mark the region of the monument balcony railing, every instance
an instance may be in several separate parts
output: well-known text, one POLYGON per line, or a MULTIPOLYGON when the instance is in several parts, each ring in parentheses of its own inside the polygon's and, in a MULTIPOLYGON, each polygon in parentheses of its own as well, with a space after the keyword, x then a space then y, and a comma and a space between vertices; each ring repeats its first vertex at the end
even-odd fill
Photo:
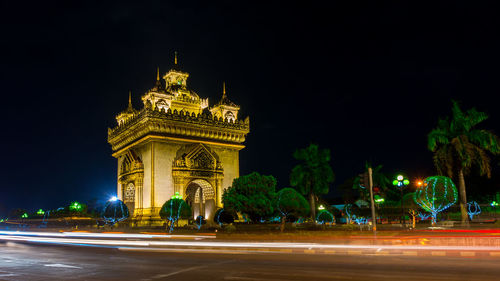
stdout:
POLYGON ((240 119, 235 121, 228 119, 218 118, 210 113, 206 113, 198 114, 174 110, 169 109, 165 111, 165 108, 157 108, 153 109, 146 107, 139 112, 114 128, 108 129, 108 140, 117 136, 136 124, 141 122, 146 119, 158 119, 166 121, 172 120, 170 121, 182 122, 188 124, 201 125, 215 128, 235 130, 241 131, 246 134, 249 130, 249 118, 247 117, 244 121, 240 119))

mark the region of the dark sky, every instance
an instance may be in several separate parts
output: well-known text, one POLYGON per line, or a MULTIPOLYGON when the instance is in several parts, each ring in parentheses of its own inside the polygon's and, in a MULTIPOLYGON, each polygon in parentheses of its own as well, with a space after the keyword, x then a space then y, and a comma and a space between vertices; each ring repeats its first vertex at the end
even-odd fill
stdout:
POLYGON ((0 215, 13 207, 34 208, 56 208, 74 200, 105 199, 116 190, 116 163, 107 140, 107 128, 115 126, 115 115, 126 108, 128 91, 132 91, 135 108, 141 105, 140 96, 153 86, 157 66, 165 73, 173 64, 173 51, 178 51, 181 68, 190 74, 188 86, 213 103, 220 98, 222 81, 226 81, 228 96, 242 108, 241 115, 251 117, 251 131, 240 157, 242 174, 256 171, 277 176, 279 188, 288 186, 288 173, 295 164, 292 152, 313 142, 332 151, 332 163, 337 179, 332 188, 362 171, 366 159, 384 165, 386 172, 404 171, 413 177, 434 174, 431 153, 426 150, 426 135, 435 126, 437 119, 448 114, 452 98, 459 100, 465 108, 475 107, 490 114, 491 118, 484 126, 497 131, 500 118, 498 110, 500 51, 498 7, 489 5, 484 1, 453 1, 429 4, 388 3, 341 1, 325 6, 312 1, 274 3, 250 1, 174 1, 141 1, 137 4, 94 2, 2 1, 0 8, 0 78, 2 131, 2 145, 0 215))

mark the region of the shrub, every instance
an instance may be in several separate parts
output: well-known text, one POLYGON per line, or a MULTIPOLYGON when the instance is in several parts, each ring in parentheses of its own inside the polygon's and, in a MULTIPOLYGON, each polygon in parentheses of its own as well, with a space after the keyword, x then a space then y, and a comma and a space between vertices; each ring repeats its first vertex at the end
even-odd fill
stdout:
POLYGON ((214 215, 214 221, 220 225, 222 226, 224 224, 230 224, 234 222, 234 220, 235 214, 222 208, 216 211, 214 215))
POLYGON ((175 224, 179 219, 188 219, 191 215, 191 208, 183 199, 177 198, 173 198, 165 202, 160 211, 160 217, 167 221, 167 227, 169 228, 169 232, 172 232, 175 224))
POLYGON ((275 189, 276 185, 276 179, 272 176, 267 176, 261 175, 256 172, 251 173, 251 174, 234 179, 231 187, 226 190, 223 195, 223 203, 226 208, 242 214, 246 214, 253 222, 260 222, 264 219, 274 216, 276 212, 274 203, 276 195, 275 189))
POLYGON ((318 213, 316 221, 321 224, 328 223, 332 223, 334 222, 334 218, 333 214, 326 210, 323 210, 318 213))

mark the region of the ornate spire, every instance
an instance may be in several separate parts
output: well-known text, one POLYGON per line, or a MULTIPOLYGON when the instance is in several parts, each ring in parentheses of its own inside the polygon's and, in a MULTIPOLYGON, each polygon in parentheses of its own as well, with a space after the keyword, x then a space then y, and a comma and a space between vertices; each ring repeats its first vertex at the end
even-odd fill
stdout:
POLYGON ((238 106, 228 99, 226 92, 225 81, 223 83, 223 94, 221 99, 218 104, 219 105, 226 105, 235 107, 239 107, 238 106))
POLYGON ((175 51, 174 54, 174 63, 176 66, 178 62, 177 61, 177 51, 175 51))
POLYGON ((161 82, 160 77, 160 71, 158 66, 157 69, 157 75, 155 85, 151 90, 152 91, 160 92, 164 90, 164 86, 163 85, 161 82))
POLYGON ((129 96, 128 105, 128 109, 132 109, 131 96, 131 91, 129 91, 129 96))

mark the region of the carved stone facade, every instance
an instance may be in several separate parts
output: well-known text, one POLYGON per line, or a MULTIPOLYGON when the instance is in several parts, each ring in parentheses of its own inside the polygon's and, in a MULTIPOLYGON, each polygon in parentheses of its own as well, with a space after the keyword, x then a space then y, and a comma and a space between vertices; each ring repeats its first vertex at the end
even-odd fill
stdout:
POLYGON ((224 87, 222 100, 210 109, 208 99, 202 99, 193 91, 187 88, 187 73, 179 71, 176 64, 173 69, 163 76, 165 86, 160 79, 159 71, 155 86, 144 94, 142 98, 144 106, 140 111, 132 108, 130 96, 128 109, 117 116, 117 127, 108 130, 108 142, 112 145, 113 155, 118 161, 118 177, 117 196, 129 206, 133 223, 137 225, 160 224, 159 211, 161 206, 177 192, 193 207, 193 218, 201 214, 210 221, 216 209, 222 207, 222 192, 232 184, 233 179, 239 176, 239 150, 244 148, 243 142, 249 131, 249 117, 244 120, 238 119, 239 106, 228 100, 224 87))

